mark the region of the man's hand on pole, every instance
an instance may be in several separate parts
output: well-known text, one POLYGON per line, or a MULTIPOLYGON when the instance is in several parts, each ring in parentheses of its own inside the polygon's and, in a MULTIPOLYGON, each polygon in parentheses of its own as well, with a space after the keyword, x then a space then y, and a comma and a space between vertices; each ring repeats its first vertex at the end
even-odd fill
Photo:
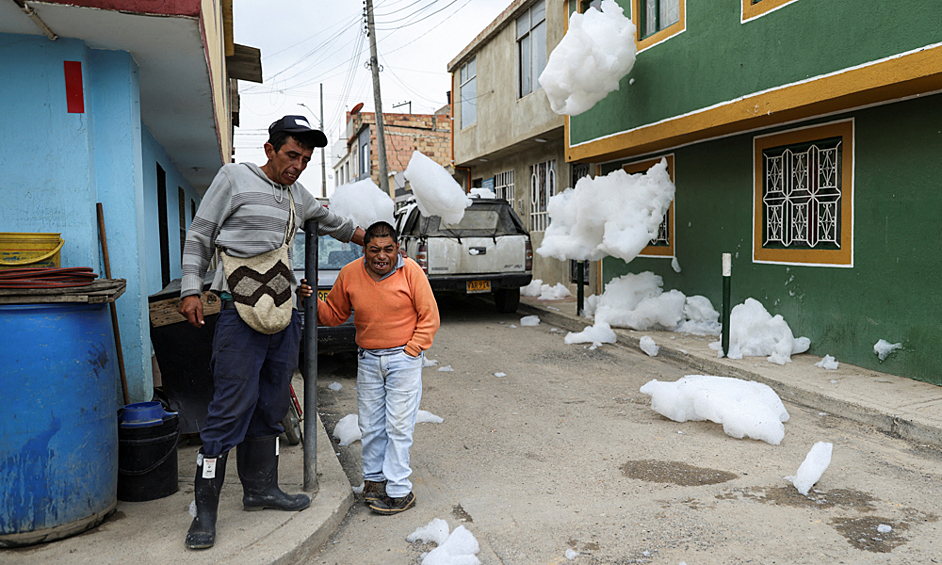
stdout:
POLYGON ((205 323, 203 315, 203 306, 199 295, 193 295, 183 298, 177 311, 185 317, 190 324, 198 328, 202 327, 205 323))

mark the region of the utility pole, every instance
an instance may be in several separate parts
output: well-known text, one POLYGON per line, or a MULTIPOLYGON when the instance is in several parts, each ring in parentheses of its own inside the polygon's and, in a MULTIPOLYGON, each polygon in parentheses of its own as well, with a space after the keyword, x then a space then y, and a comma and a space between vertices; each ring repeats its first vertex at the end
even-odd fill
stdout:
POLYGON ((380 187, 384 193, 389 194, 384 129, 379 74, 380 70, 376 45, 372 0, 365 0, 367 23, 367 30, 370 42, 371 58, 369 63, 372 73, 376 126, 377 130, 376 134, 378 149, 378 156, 380 171, 380 187))
MULTIPOLYGON (((326 198, 327 196, 326 176, 325 153, 325 148, 321 147, 320 151, 321 155, 322 197, 326 198)), ((322 132, 324 131, 323 116, 324 116, 323 99, 323 84, 320 82, 320 128, 322 132)))

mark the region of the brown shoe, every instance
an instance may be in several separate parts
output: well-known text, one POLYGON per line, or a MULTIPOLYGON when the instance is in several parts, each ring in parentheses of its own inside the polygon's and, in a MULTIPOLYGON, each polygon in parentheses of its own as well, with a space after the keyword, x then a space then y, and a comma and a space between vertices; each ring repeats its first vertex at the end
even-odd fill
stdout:
POLYGON ((400 498, 393 498, 386 496, 376 502, 369 505, 371 510, 375 513, 383 515, 390 515, 400 513, 412 507, 415 501, 415 495, 411 492, 405 496, 400 498))
POLYGON ((364 481, 363 495, 364 501, 368 506, 379 501, 386 496, 385 488, 386 484, 386 481, 376 482, 378 481, 364 481))

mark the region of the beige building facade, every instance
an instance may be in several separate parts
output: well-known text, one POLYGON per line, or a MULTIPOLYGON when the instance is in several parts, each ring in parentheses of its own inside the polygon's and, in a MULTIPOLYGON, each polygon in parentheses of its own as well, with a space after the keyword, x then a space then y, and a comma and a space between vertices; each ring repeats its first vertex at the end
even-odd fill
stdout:
MULTIPOLYGON (((546 206, 549 198, 575 184, 573 179, 588 173, 589 165, 572 166, 565 161, 564 118, 551 110, 547 96, 537 81, 550 53, 564 36, 568 14, 567 3, 556 0, 515 0, 449 63, 448 70, 452 73, 453 127, 453 161, 456 173, 466 189, 480 187, 493 189, 497 195, 510 201, 530 232, 534 251, 540 247, 548 221, 546 206)), ((545 258, 534 252, 533 277, 551 285, 561 283, 572 286, 575 267, 568 262, 545 258)), ((591 280, 586 292, 595 292, 595 269, 590 268, 591 280)))

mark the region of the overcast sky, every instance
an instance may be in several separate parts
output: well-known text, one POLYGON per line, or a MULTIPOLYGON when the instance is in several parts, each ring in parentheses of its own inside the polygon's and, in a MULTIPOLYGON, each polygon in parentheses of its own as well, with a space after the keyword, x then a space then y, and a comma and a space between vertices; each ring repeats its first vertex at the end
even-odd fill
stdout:
MULTIPOLYGON (((261 49, 264 84, 240 81, 240 126, 235 131, 236 161, 266 162, 262 146, 267 138, 267 125, 284 115, 295 114, 308 116, 315 128, 320 119, 319 85, 323 83, 324 103, 324 130, 328 137, 327 160, 328 189, 333 187, 330 151, 345 129, 345 112, 362 101, 365 111, 374 111, 371 71, 364 65, 370 60, 369 41, 365 33, 364 5, 362 0, 277 0, 234 0, 234 34, 236 42, 261 49)), ((411 113, 431 113, 446 104, 450 80, 446 65, 510 4, 512 0, 373 0, 379 60, 383 70, 380 74, 383 110, 388 113, 409 113, 409 106, 392 107, 411 100, 411 113)), ((299 181, 318 195, 321 185, 319 150, 299 181)))

